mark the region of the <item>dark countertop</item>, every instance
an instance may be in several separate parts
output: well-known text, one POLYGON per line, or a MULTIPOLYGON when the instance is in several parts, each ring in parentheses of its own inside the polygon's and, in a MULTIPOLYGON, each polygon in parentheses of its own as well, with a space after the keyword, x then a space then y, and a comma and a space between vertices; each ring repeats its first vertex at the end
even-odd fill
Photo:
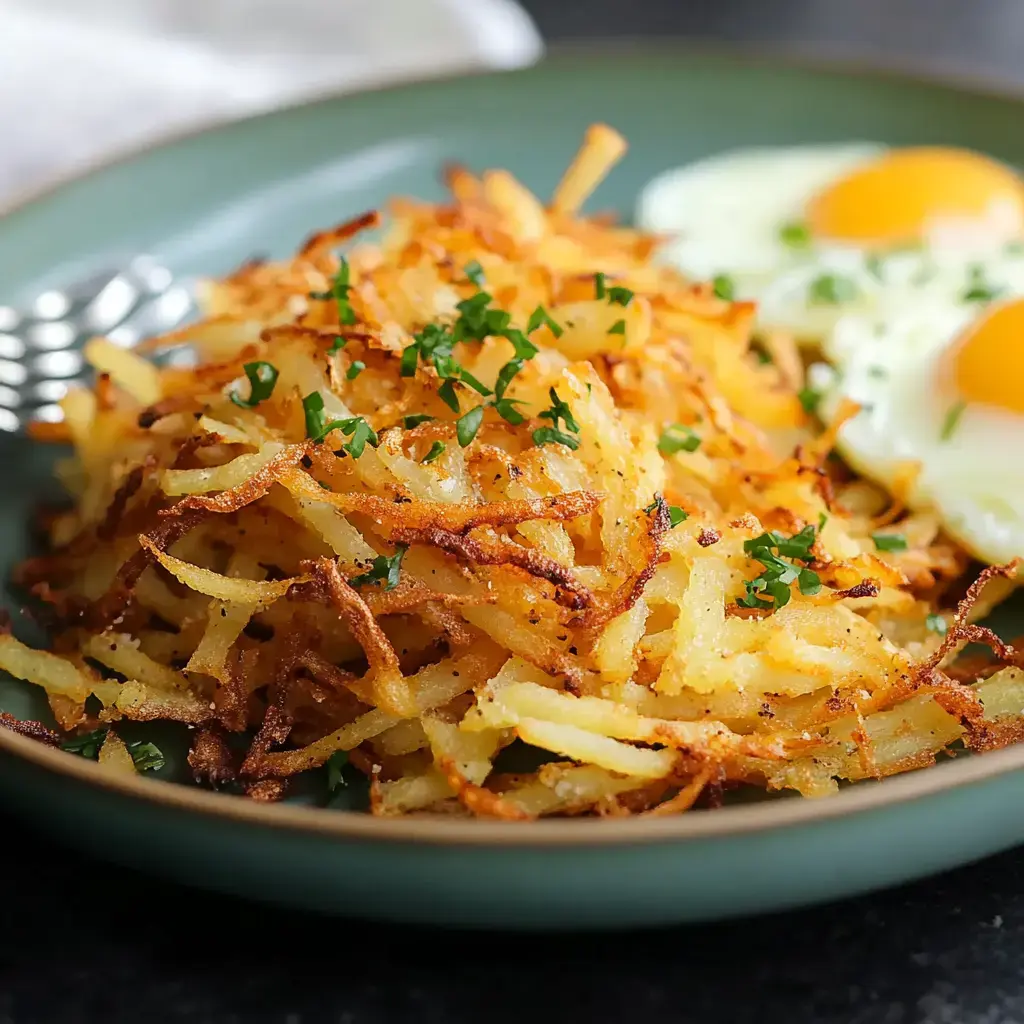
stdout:
MULTIPOLYGON (((5 820, 0 858, 4 885, 0 905, 0 1024, 91 1021, 310 1024, 491 1024, 528 1019, 592 1022, 682 1020, 713 1024, 1005 1024, 1024 1019, 1024 854, 1013 852, 935 879, 837 905, 744 922, 617 935, 543 937, 463 935, 326 920, 205 896, 87 860, 5 820)), ((546 39, 681 34, 697 37, 784 42, 817 52, 863 52, 992 78, 1024 75, 1017 61, 1024 20, 1022 0, 631 0, 526 0, 546 39)))

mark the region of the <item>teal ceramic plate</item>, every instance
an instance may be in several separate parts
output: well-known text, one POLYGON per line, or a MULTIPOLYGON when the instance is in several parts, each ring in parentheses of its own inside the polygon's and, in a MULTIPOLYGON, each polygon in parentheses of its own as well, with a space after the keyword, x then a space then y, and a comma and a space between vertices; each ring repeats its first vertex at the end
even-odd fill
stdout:
MULTIPOLYGON (((526 825, 446 820, 379 820, 352 812, 298 804, 268 806, 163 781, 109 777, 96 765, 0 729, 0 793, 6 803, 72 845, 189 883, 307 908, 383 918, 494 927, 618 926, 717 918, 830 899, 934 872, 1024 841, 1024 746, 952 762, 877 784, 862 784, 824 801, 783 799, 666 819, 545 821, 526 825)), ((197 134, 106 167, 37 198, 0 220, 0 301, 17 303, 85 268, 152 252, 178 274, 223 272, 256 253, 286 254, 312 229, 372 207, 396 192, 439 198, 438 170, 445 160, 511 169, 540 194, 547 196, 590 122, 605 119, 628 135, 632 151, 595 199, 628 215, 641 184, 664 168, 731 146, 866 139, 897 143, 949 143, 972 147, 1024 164, 1024 101, 890 75, 799 67, 738 57, 626 51, 562 56, 530 70, 423 84, 327 100, 197 134)), ((49 456, 22 441, 1 443, 0 557, 7 567, 24 553, 27 522, 36 498, 49 489, 49 456)), ((26 686, 0 682, 0 706, 22 716, 39 712, 38 699, 26 686)))

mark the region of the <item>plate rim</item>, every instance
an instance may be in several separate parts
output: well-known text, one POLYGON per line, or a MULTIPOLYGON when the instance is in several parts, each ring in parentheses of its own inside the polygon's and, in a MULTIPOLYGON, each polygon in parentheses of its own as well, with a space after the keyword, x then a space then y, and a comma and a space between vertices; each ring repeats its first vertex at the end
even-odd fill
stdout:
MULTIPOLYGON (((542 819, 526 823, 427 817, 375 817, 364 812, 286 804, 265 804, 184 784, 137 776, 120 776, 94 762, 46 745, 0 726, 0 751, 46 771, 119 796, 178 811, 303 835, 388 843, 415 843, 449 846, 551 847, 612 846, 719 839, 824 823, 842 817, 867 814, 980 783, 1024 768, 1024 742, 995 752, 961 758, 877 782, 860 782, 824 799, 795 797, 672 817, 562 820, 542 819)), ((730 43, 624 38, 614 43, 583 41, 549 47, 541 61, 511 69, 457 70, 447 75, 405 78, 367 89, 328 90, 297 102, 233 118, 213 119, 113 153, 52 178, 39 187, 21 191, 0 207, 0 232, 7 217, 27 209, 74 184, 146 156, 208 134, 347 100, 476 80, 519 76, 588 57, 670 57, 735 61, 908 85, 925 85, 988 99, 1024 104, 1024 83, 937 69, 925 61, 882 59, 865 55, 811 53, 804 45, 764 43, 730 43)))

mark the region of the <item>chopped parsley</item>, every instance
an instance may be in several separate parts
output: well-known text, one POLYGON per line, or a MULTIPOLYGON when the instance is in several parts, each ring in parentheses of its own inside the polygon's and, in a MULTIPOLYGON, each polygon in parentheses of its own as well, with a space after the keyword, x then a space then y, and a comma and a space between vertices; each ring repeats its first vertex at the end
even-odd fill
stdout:
POLYGON ((850 278, 834 274, 823 274, 813 280, 808 289, 808 299, 812 304, 821 305, 837 305, 855 300, 859 294, 859 290, 854 280, 850 278))
POLYGON ((763 566, 761 574, 753 579, 745 582, 746 594, 737 601, 741 606, 753 608, 781 608, 790 600, 792 583, 797 582, 801 593, 808 596, 818 593, 821 587, 819 576, 812 570, 794 565, 790 558, 809 562, 817 531, 814 526, 808 526, 793 536, 788 538, 776 531, 769 531, 744 543, 744 551, 763 566), (762 599, 761 594, 771 596, 772 603, 762 599))
POLYGON ((618 319, 607 332, 609 335, 616 334, 625 336, 626 330, 625 319, 618 319))
POLYGON ((410 430, 427 421, 431 421, 435 418, 427 414, 413 414, 404 416, 402 421, 404 429, 410 430))
POLYGON ((719 274, 714 277, 712 282, 713 292, 716 297, 725 301, 734 301, 735 295, 735 282, 731 276, 723 274, 719 274))
MULTIPOLYGON (((674 528, 679 525, 688 518, 688 513, 679 506, 670 505, 666 505, 666 509, 669 517, 670 528, 674 528)), ((654 501, 649 506, 645 507, 643 511, 649 515, 657 508, 661 499, 656 497, 654 501)))
POLYGON ((944 418, 940 433, 940 440, 945 441, 950 440, 958 427, 961 418, 966 408, 966 402, 960 401, 950 407, 944 418))
POLYGON ((481 341, 488 336, 501 336, 511 323, 511 314, 503 310, 491 307, 492 296, 488 292, 481 291, 476 294, 458 303, 456 307, 460 314, 452 328, 453 340, 457 342, 469 339, 481 341))
POLYGON ((876 550, 886 552, 899 552, 907 550, 909 545, 905 536, 901 534, 893 533, 876 533, 871 534, 876 550))
POLYGON ((948 631, 948 625, 944 617, 939 614, 929 614, 926 618, 925 623, 928 630, 944 637, 948 631))
MULTIPOLYGON (((401 376, 413 376, 419 363, 431 365, 442 379, 439 396, 456 414, 461 412, 456 386, 457 381, 467 385, 485 398, 493 392, 463 367, 453 356, 454 345, 465 340, 483 341, 488 336, 504 337, 511 342, 516 356, 501 368, 496 386, 497 396, 494 405, 500 414, 510 422, 522 422, 511 401, 504 399, 504 392, 525 361, 536 355, 539 350, 522 331, 510 326, 511 313, 489 306, 493 298, 487 292, 480 292, 458 304, 459 316, 451 327, 443 324, 430 324, 414 336, 414 342, 403 351, 400 367, 401 376)), ((537 307, 529 321, 528 331, 536 330, 541 324, 546 324, 557 337, 563 330, 542 307, 537 307)))
MULTIPOLYGON (((485 398, 494 395, 493 401, 484 404, 493 406, 500 416, 513 425, 521 424, 525 420, 515 407, 519 402, 505 397, 505 392, 526 361, 537 355, 539 349, 526 335, 545 324, 557 338, 564 330, 541 305, 536 308, 528 321, 527 332, 511 327, 511 314, 491 306, 492 296, 482 291, 457 304, 459 315, 452 326, 436 323, 427 325, 403 351, 400 366, 401 376, 412 377, 420 363, 432 366, 442 380, 437 396, 457 415, 462 413, 456 387, 457 383, 465 384, 485 398), (512 344, 515 356, 499 369, 494 392, 461 366, 453 354, 455 344, 469 340, 482 341, 489 336, 504 337, 512 344)), ((464 436, 472 439, 479 427, 483 414, 483 407, 478 411, 470 410, 461 420, 460 438, 464 436)))
POLYGON ((456 423, 456 430, 458 442, 461 447, 467 447, 475 437, 479 430, 483 420, 485 406, 479 405, 460 416, 456 423))
POLYGON ((331 345, 326 352, 331 355, 341 350, 347 344, 347 339, 341 335, 336 335, 331 345))
MULTIPOLYGON (((490 395, 491 391, 458 363, 452 354, 454 345, 458 339, 447 326, 439 324, 429 324, 422 331, 414 336, 414 343, 404 349, 400 364, 400 374, 404 377, 411 377, 415 375, 417 364, 421 360, 426 364, 432 365, 443 382, 440 396, 455 412, 459 412, 459 404, 454 385, 457 380, 467 384, 482 395, 490 395)), ((487 299, 486 293, 479 293, 487 299)))
POLYGON ((981 265, 973 264, 968 271, 968 280, 964 291, 961 295, 961 300, 965 302, 990 302, 1004 292, 1002 287, 993 285, 986 280, 984 270, 981 265))
MULTIPOLYGON (((137 771, 142 772, 159 770, 165 766, 166 759, 162 751, 153 742, 138 740, 125 744, 137 771)), ((110 729, 104 726, 94 731, 69 738, 62 743, 62 749, 92 760, 97 760, 110 729)))
POLYGON ((141 772, 158 770, 164 767, 166 763, 166 759, 162 751, 152 742, 135 741, 126 745, 132 758, 136 769, 141 772))
POLYGON ((363 453, 367 442, 376 447, 379 442, 378 436, 363 417, 359 416, 338 420, 327 420, 324 411, 323 396, 318 392, 314 392, 303 398, 303 404, 307 437, 316 442, 322 442, 327 435, 337 428, 346 436, 351 437, 351 441, 341 446, 354 458, 359 458, 363 453))
POLYGON ((358 458, 363 454, 367 441, 375 448, 379 443, 378 436, 363 417, 355 417, 341 421, 339 428, 345 436, 351 437, 351 441, 341 446, 354 458, 358 458))
POLYGON ((446 379, 442 383, 438 391, 438 395, 444 403, 456 413, 460 413, 461 409, 459 399, 455 391, 455 383, 454 379, 446 379))
POLYGON ((352 325, 356 323, 355 313, 349 301, 350 281, 350 271, 348 262, 342 256, 339 268, 332 282, 330 290, 322 292, 313 292, 309 294, 312 299, 325 300, 333 298, 337 301, 339 323, 343 325, 352 325))
POLYGON ((547 326, 556 338, 561 337, 564 332, 562 327, 556 323, 544 307, 539 305, 533 312, 530 317, 527 326, 527 334, 532 333, 543 325, 547 326))
POLYGON ((61 746, 64 751, 78 754, 84 758, 96 760, 108 732, 108 727, 102 727, 94 731, 71 737, 64 741, 61 746))
POLYGON ((347 751, 341 750, 336 750, 325 763, 327 771, 327 792, 332 793, 341 786, 347 786, 343 771, 349 762, 349 757, 347 751))
POLYGON ((478 261, 474 260, 469 263, 464 267, 464 271, 466 278, 479 288, 484 287, 484 274, 482 266, 478 261))
POLYGON ((594 275, 595 289, 595 298, 599 300, 605 299, 611 304, 626 307, 632 300, 635 293, 631 290, 622 286, 608 286, 606 282, 606 274, 597 271, 594 275))
POLYGON ((782 226, 779 231, 779 239, 783 244, 793 248, 805 248, 810 245, 811 239, 809 228, 803 222, 791 222, 782 226))
POLYGON ((498 374, 494 390, 495 397, 492 404, 500 416, 513 425, 518 425, 524 422, 524 416, 514 407, 522 402, 504 397, 506 392, 514 377, 518 374, 526 361, 533 358, 539 350, 522 332, 514 329, 507 332, 505 336, 513 345, 515 353, 513 359, 503 365, 498 374))
POLYGON ((346 373, 346 379, 350 381, 355 379, 366 368, 365 363, 359 360, 354 360, 346 373))
POLYGON ((799 390, 797 394, 798 399, 805 412, 809 414, 816 414, 822 395, 817 391, 808 387, 804 387, 799 390))
POLYGON ((349 580, 349 585, 355 588, 370 584, 384 583, 384 590, 389 591, 398 586, 401 563, 403 557, 407 549, 407 544, 396 544, 395 554, 391 556, 380 555, 374 558, 368 571, 349 580))
POLYGON ((427 453, 421 461, 421 464, 428 464, 434 462, 445 451, 446 447, 445 443, 440 441, 434 441, 427 453))
POLYGON ((694 452, 700 447, 703 439, 688 426, 676 422, 665 427, 659 438, 658 449, 663 455, 671 455, 681 451, 694 452))
POLYGON ((250 395, 248 399, 243 399, 237 391, 232 391, 229 397, 233 403, 240 407, 249 409, 254 407, 271 396, 279 375, 278 369, 269 362, 261 361, 245 363, 243 369, 250 383, 250 395))
POLYGON ((548 391, 553 406, 539 414, 539 418, 551 420, 552 426, 541 427, 534 430, 532 435, 534 443, 539 446, 549 443, 560 443, 573 450, 578 449, 580 444, 579 436, 580 426, 574 418, 568 404, 560 399, 554 387, 548 391), (565 430, 560 429, 559 421, 565 422, 565 430))

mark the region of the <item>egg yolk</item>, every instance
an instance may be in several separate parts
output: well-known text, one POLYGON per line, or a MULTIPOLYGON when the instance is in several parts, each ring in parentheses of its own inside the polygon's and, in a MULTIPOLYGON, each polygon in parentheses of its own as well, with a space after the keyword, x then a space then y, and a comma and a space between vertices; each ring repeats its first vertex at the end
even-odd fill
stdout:
POLYGON ((1019 233, 1024 225, 1024 184, 1013 171, 995 161, 971 151, 931 147, 895 149, 858 168, 814 197, 807 208, 807 223, 813 236, 858 243, 903 244, 922 240, 933 226, 944 221, 985 220, 995 217, 1002 228, 1000 241, 1019 233))
POLYGON ((994 306, 962 334, 951 351, 952 383, 962 401, 982 403, 1024 416, 1024 299, 994 306))

